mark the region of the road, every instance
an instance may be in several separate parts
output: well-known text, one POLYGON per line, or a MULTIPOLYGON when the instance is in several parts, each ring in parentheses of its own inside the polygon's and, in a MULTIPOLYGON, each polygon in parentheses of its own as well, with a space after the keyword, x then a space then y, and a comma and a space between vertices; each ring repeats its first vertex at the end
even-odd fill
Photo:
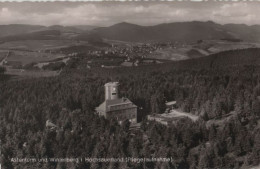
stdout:
POLYGON ((0 62, 0 66, 3 66, 4 63, 9 55, 10 55, 10 51, 8 51, 8 52, 3 60, 0 62))

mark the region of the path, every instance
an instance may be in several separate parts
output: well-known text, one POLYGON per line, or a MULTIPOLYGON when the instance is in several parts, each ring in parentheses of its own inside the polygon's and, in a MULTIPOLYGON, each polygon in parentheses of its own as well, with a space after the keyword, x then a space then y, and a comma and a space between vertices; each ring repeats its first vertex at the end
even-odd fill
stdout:
POLYGON ((6 60, 9 55, 10 55, 10 51, 8 51, 8 52, 3 60, 0 62, 0 66, 3 66, 3 64, 6 60))

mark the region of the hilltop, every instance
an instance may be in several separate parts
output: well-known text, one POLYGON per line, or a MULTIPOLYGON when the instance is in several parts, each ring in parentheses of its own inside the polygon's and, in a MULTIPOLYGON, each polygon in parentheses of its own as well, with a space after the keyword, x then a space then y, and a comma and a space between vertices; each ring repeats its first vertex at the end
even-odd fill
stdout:
MULTIPOLYGON (((31 34, 41 34, 41 32, 52 31, 56 30, 60 34, 66 37, 65 39, 73 38, 77 37, 79 38, 83 37, 87 34, 98 36, 104 39, 116 40, 130 42, 160 42, 175 41, 188 43, 193 42, 200 40, 209 40, 224 39, 232 41, 243 41, 260 42, 260 25, 254 25, 250 26, 243 24, 227 24, 223 25, 210 21, 205 22, 199 21, 194 21, 190 22, 182 22, 166 23, 150 26, 143 26, 135 24, 124 22, 118 23, 108 27, 99 27, 87 25, 64 26, 58 25, 47 26, 33 25, 21 25, 17 24, 13 25, 0 25, 0 41, 8 41, 16 39, 21 39, 21 36, 25 37, 28 36, 27 39, 32 39, 31 34)), ((54 39, 59 39, 61 36, 55 36, 54 39)), ((38 38, 42 39, 41 37, 38 38)))

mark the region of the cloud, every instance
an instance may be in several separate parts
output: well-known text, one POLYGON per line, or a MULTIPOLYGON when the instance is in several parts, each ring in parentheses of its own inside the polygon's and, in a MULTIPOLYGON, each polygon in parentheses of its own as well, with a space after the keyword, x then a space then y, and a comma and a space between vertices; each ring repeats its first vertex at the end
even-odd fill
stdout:
POLYGON ((225 4, 219 9, 221 10, 213 11, 213 15, 223 17, 242 17, 246 16, 250 14, 250 9, 247 3, 235 3, 231 4, 225 4))
POLYGON ((8 12, 8 8, 2 8, 1 11, 2 12, 4 13, 8 12))
POLYGON ((260 24, 260 21, 258 17, 257 17, 259 14, 259 9, 258 11, 259 5, 259 3, 257 4, 243 2, 238 2, 240 3, 223 4, 218 10, 214 10, 212 14, 212 19, 218 22, 227 23, 237 23, 250 24, 248 25, 255 24, 260 24))
POLYGON ((60 25, 90 25, 107 26, 124 21, 144 25, 151 25, 168 22, 174 22, 198 20, 203 21, 212 20, 221 23, 228 23, 232 22, 236 23, 259 24, 260 22, 258 18, 260 3, 240 2, 233 3, 225 2, 220 3, 214 2, 97 2, 93 3, 89 2, 83 3, 76 2, 38 3, 22 3, 0 3, 0 24, 21 24, 60 25))

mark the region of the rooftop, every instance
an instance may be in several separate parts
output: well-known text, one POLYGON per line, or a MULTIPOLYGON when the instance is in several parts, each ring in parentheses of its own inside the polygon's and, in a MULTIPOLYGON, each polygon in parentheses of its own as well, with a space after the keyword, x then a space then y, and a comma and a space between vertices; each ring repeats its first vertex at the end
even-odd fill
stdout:
POLYGON ((133 66, 133 63, 131 62, 124 62, 120 65, 122 66, 126 66, 129 67, 133 66))
POLYGON ((100 105, 96 109, 96 110, 106 112, 113 110, 121 110, 123 109, 137 107, 137 106, 132 103, 129 99, 125 98, 119 98, 121 99, 106 100, 100 105), (125 107, 121 107, 120 105, 126 105, 125 107))
POLYGON ((118 86, 119 84, 119 82, 109 82, 104 85, 106 86, 118 86))
POLYGON ((176 101, 171 101, 164 103, 168 106, 170 106, 176 104, 176 101))

